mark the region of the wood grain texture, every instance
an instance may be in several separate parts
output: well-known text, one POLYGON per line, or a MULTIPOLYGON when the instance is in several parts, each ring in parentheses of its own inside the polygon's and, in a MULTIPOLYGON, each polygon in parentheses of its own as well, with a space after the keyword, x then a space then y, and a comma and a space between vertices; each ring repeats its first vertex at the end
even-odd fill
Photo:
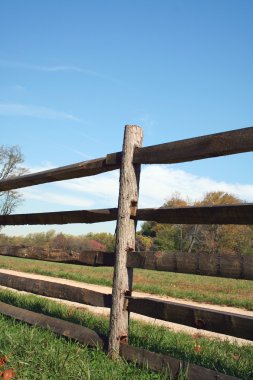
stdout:
MULTIPOLYGON (((253 127, 252 127, 198 137, 146 147, 136 147, 134 153, 133 162, 136 164, 146 164, 177 163, 190 161, 227 155, 253 151, 253 127)), ((4 191, 57 181, 95 175, 120 168, 122 157, 122 152, 115 152, 109 154, 105 157, 94 159, 36 173, 29 174, 0 181, 0 191, 4 191)))
POLYGON ((238 153, 249 152, 253 150, 253 127, 246 128, 197 137, 183 140, 145 147, 136 150, 134 156, 134 163, 145 164, 160 164, 165 163, 167 164, 184 162, 234 154, 238 153))
POLYGON ((192 253, 180 252, 140 251, 142 252, 128 252, 127 262, 127 266, 135 268, 182 273, 231 278, 253 280, 253 255, 234 255, 226 253, 218 254, 211 254, 199 252, 192 253))
POLYGON ((104 348, 104 340, 96 333, 94 331, 82 326, 66 321, 56 318, 37 313, 17 307, 7 304, 0 302, 0 313, 26 323, 48 329, 57 334, 77 341, 81 343, 93 347, 104 348))
MULTIPOLYGON (((193 207, 169 208, 150 208, 142 209, 131 208, 131 213, 130 218, 134 220, 155 221, 159 223, 178 224, 222 224, 253 225, 253 203, 247 204, 229 205, 215 206, 193 207), (136 210, 132 213, 133 209, 136 210)), ((108 209, 84 210, 26 214, 0 215, 0 225, 31 225, 81 223, 95 223, 116 220, 118 216, 118 208, 110 208, 108 209)))
POLYGON ((135 147, 140 147, 142 143, 142 129, 137 126, 126 126, 124 135, 122 164, 120 170, 120 182, 118 206, 118 215, 116 233, 115 260, 112 297, 112 306, 110 316, 110 321, 109 344, 108 353, 111 358, 115 359, 119 357, 119 346, 121 341, 128 342, 128 336, 129 314, 127 308, 127 303, 125 297, 126 294, 131 295, 133 271, 132 268, 127 268, 126 264, 127 258, 127 252, 135 250, 135 233, 136 225, 135 221, 130 218, 135 215, 138 204, 139 182, 140 170, 140 165, 133 165, 133 155, 135 147))
POLYGON ((112 221, 117 219, 117 208, 111 208, 109 209, 85 210, 71 211, 51 212, 43 213, 21 214, 4 215, 0 215, 0 225, 34 225, 57 224, 82 223, 96 223, 108 221, 112 221))
POLYGON ((26 187, 41 184, 59 181, 63 180, 83 177, 96 175, 105 172, 114 170, 119 168, 121 161, 118 155, 116 154, 110 154, 110 162, 107 161, 107 157, 104 157, 86 161, 80 162, 73 164, 57 168, 44 171, 11 178, 0 181, 0 191, 4 191, 26 187))
POLYGON ((106 307, 111 307, 111 294, 106 294, 75 286, 59 283, 55 283, 51 281, 41 280, 28 278, 21 276, 8 274, 4 273, 0 273, 0 285, 44 296, 62 299, 89 305, 93 306, 106 307))
POLYGON ((206 368, 176 359, 167 355, 156 353, 140 348, 135 347, 122 343, 121 342, 120 349, 120 354, 124 359, 128 361, 137 363, 145 368, 148 368, 154 371, 162 372, 168 374, 169 378, 177 379, 181 371, 185 371, 187 374, 187 380, 199 380, 203 379, 208 380, 239 380, 238 378, 220 373, 206 368))
POLYGON ((253 225, 253 203, 245 204, 230 205, 193 207, 155 208, 138 209, 136 216, 136 220, 151 221, 155 221, 159 223, 178 224, 225 224, 248 225, 253 225))
MULTIPOLYGON (((199 252, 194 253, 180 252, 142 251, 129 251, 127 254, 127 267, 161 271, 192 274, 208 276, 222 277, 240 279, 253 280, 253 255, 235 255, 223 253, 221 254, 211 254, 199 252)), ((35 247, 22 245, 11 245, 9 246, 0 246, 0 255, 3 256, 17 257, 27 259, 31 259, 70 264, 94 266, 114 266, 115 262, 115 252, 90 251, 76 252, 71 250, 49 249, 35 247)))
POLYGON ((228 312, 218 311, 201 307, 186 305, 168 301, 163 301, 150 298, 143 298, 127 297, 129 301, 129 311, 154 318, 172 322, 196 328, 198 328, 223 334, 237 337, 249 340, 253 340, 253 317, 228 312))
POLYGON ((40 247, 36 247, 23 245, 10 245, 6 246, 0 246, 0 256, 7 256, 23 258, 55 262, 70 264, 82 265, 95 266, 114 266, 115 258, 115 254, 112 252, 92 251, 88 251, 78 252, 72 250, 50 249, 40 247))

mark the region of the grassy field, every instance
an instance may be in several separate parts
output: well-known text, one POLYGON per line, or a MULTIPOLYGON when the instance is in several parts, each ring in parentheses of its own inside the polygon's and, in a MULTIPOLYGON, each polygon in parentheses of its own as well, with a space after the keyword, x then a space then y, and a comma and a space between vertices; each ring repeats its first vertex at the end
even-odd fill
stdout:
MULTIPOLYGON (((14 368, 20 380, 31 379, 50 379, 54 380, 67 379, 99 379, 103 380, 130 379, 164 379, 168 377, 141 369, 121 361, 116 365, 108 359, 102 351, 89 349, 79 344, 57 337, 53 334, 40 328, 30 327, 23 323, 15 322, 10 318, 0 316, 0 330, 1 354, 6 354, 10 368, 14 368)), ((157 352, 165 353, 178 358, 247 380, 253 379, 253 346, 240 346, 226 342, 222 342, 205 338, 198 334, 188 335, 181 333, 175 333, 160 327, 135 322, 131 322, 130 331, 130 344, 157 352)), ((23 295, 7 290, 0 290, 0 300, 7 303, 52 316, 83 325, 103 334, 108 334, 108 320, 95 316, 79 309, 71 308, 37 296, 29 295, 23 295)), ((186 379, 182 373, 181 380, 186 379)))
POLYGON ((2 353, 6 354, 8 361, 8 367, 14 369, 18 379, 27 380, 62 380, 95 379, 93 380, 131 379, 144 380, 149 379, 166 380, 165 375, 157 374, 136 367, 136 366, 120 361, 117 365, 108 359, 105 353, 100 350, 92 350, 73 342, 57 337, 52 333, 38 328, 15 322, 9 318, 0 316, 0 324, 1 328, 0 337, 2 353))
MULTIPOLYGON (((244 308, 248 310, 253 310, 253 282, 244 280, 238 280, 182 274, 134 269, 134 290, 146 292, 159 295, 164 295, 196 301, 244 308)), ((112 282, 112 268, 104 267, 93 267, 37 261, 33 260, 7 257, 0 256, 0 268, 18 270, 31 273, 35 273, 85 282, 95 284, 111 286, 112 282)))

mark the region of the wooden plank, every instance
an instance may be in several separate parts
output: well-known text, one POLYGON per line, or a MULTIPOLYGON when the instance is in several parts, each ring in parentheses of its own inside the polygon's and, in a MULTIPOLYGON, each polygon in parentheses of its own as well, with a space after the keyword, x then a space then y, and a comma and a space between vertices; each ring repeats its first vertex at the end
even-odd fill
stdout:
POLYGON ((253 266, 252 257, 248 255, 243 257, 243 275, 245 278, 246 279, 252 279, 253 277, 253 266))
POLYGON ((20 276, 3 273, 1 271, 0 276, 0 285, 44 296, 62 299, 85 304, 93 306, 106 307, 111 307, 111 294, 106 294, 75 286, 60 283, 56 283, 52 281, 33 279, 20 276))
MULTIPOLYGON (((253 127, 246 128, 188 139, 140 148, 135 149, 133 160, 135 164, 145 164, 176 163, 196 160, 245 152, 249 152, 253 150, 253 127)), ((122 152, 114 152, 104 157, 77 163, 36 173, 29 174, 0 181, 0 191, 4 191, 57 181, 94 175, 120 168, 122 157, 122 152)))
POLYGON ((129 304, 129 311, 154 318, 172 322, 219 333, 249 340, 253 340, 253 317, 229 312, 215 311, 211 309, 201 307, 186 305, 168 301, 163 301, 150 298, 143 298, 127 297, 129 304))
POLYGON ((73 164, 57 168, 44 171, 11 178, 0 181, 0 191, 3 191, 41 184, 70 179, 82 177, 91 176, 117 169, 120 167, 121 159, 121 154, 113 153, 109 155, 110 159, 108 162, 107 157, 98 158, 91 160, 80 162, 73 164))
POLYGON ((73 264, 79 265, 102 266, 114 266, 115 259, 115 255, 113 252, 91 251, 76 252, 72 250, 68 250, 64 251, 59 249, 47 249, 39 247, 35 247, 22 245, 10 245, 8 246, 0 246, 0 255, 7 256, 23 258, 55 262, 73 264))
MULTIPOLYGON (((134 153, 134 163, 139 164, 145 164, 176 163, 226 155, 239 153, 248 152, 253 150, 253 127, 247 128, 187 139, 141 148, 137 148, 134 153)), ((117 169, 121 166, 122 152, 114 152, 104 157, 77 163, 36 173, 29 174, 0 181, 0 191, 4 191, 51 182, 94 175, 117 169)))
POLYGON ((134 163, 145 164, 167 164, 184 162, 208 158, 240 153, 253 151, 253 127, 252 127, 203 136, 172 142, 136 149, 134 156, 134 163))
POLYGON ((125 295, 131 295, 132 287, 133 269, 126 266, 127 256, 127 252, 135 250, 135 238, 136 222, 130 218, 135 215, 138 205, 140 165, 133 165, 133 155, 135 147, 140 147, 142 143, 142 129, 137 126, 126 126, 125 129, 123 148, 122 163, 120 173, 120 182, 118 206, 118 215, 116 233, 115 261, 113 282, 112 301, 112 306, 110 316, 110 321, 109 344, 108 353, 111 358, 115 359, 119 357, 119 350, 120 342, 128 342, 129 317, 129 313, 127 309, 127 303, 125 299, 125 295))
MULTIPOLYGON (((202 378, 206 380, 238 380, 237 378, 219 373, 196 365, 187 363, 171 357, 167 355, 159 354, 141 348, 133 347, 123 343, 120 343, 120 355, 127 361, 136 363, 143 367, 152 370, 172 374, 175 378, 181 369, 187 371, 189 380, 198 380, 202 378)), ((27 310, 0 302, 0 313, 7 316, 26 323, 50 330, 57 334, 74 340, 86 345, 93 347, 104 348, 106 347, 106 338, 100 336, 92 330, 82 326, 66 321, 27 310)))
POLYGON ((202 379, 209 380, 239 380, 238 378, 220 373, 203 367, 176 359, 167 355, 151 352, 142 348, 135 347, 122 343, 121 342, 120 349, 120 354, 125 360, 136 363, 144 367, 154 371, 162 372, 168 374, 169 378, 177 379, 181 371, 187 373, 187 380, 198 380, 202 379))
POLYGON ((0 215, 0 225, 32 225, 57 224, 80 223, 95 223, 108 221, 112 221, 117 219, 117 208, 112 208, 110 209, 82 210, 74 211, 49 212, 45 213, 18 214, 6 215, 0 215))
MULTIPOLYGON (((208 276, 222 277, 240 279, 253 280, 253 255, 235 255, 223 253, 224 254, 210 254, 198 252, 192 253, 149 251, 129 251, 127 254, 127 267, 180 273, 194 274, 208 276)), ((114 266, 115 260, 115 252, 89 251, 79 252, 71 251, 65 251, 57 249, 50 249, 21 245, 11 245, 9 246, 0 246, 0 256, 6 256, 15 257, 63 263, 80 265, 97 266, 114 266)))
POLYGON ((192 274, 241 279, 253 280, 253 255, 235 255, 223 253, 221 254, 211 254, 198 252, 194 253, 180 252, 140 251, 134 252, 128 252, 127 263, 128 267, 162 271, 192 274))
POLYGON ((104 340, 96 333, 94 331, 82 326, 66 321, 56 318, 37 313, 17 307, 7 304, 0 302, 0 313, 6 316, 8 316, 20 321, 25 322, 31 325, 35 325, 44 328, 48 329, 57 334, 77 341, 81 343, 93 347, 104 348, 104 340))
POLYGON ((137 212, 136 219, 146 221, 155 221, 159 223, 178 224, 225 224, 248 225, 253 225, 253 203, 243 204, 231 205, 192 207, 158 208, 153 208, 139 209, 137 212))
MULTIPOLYGON (((253 203, 247 204, 229 205, 215 206, 193 207, 169 208, 154 208, 138 209, 135 216, 133 213, 130 218, 134 220, 155 221, 160 223, 177 224, 222 224, 253 225, 253 203)), ((0 225, 23 225, 27 224, 31 225, 81 223, 94 223, 117 220, 118 208, 110 208, 108 209, 84 210, 26 214, 0 215, 0 225)))

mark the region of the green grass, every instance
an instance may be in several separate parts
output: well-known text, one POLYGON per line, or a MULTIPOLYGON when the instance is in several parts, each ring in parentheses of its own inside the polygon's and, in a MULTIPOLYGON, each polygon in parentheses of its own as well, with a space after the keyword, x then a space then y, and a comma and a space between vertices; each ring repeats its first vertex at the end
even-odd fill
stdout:
MULTIPOLYGON (((164 295, 178 298, 229 306, 244 308, 248 310, 253 310, 253 282, 251 281, 191 275, 135 269, 134 272, 134 282, 133 286, 134 290, 146 292, 159 295, 164 295)), ((94 284, 112 286, 112 268, 104 267, 92 267, 67 264, 45 262, 26 259, 15 258, 0 256, 0 268, 10 269, 69 279, 94 284)))
POLYGON ((132 364, 128 364, 123 361, 119 361, 117 365, 108 359, 105 353, 98 349, 91 350, 84 346, 67 340, 63 338, 56 337, 53 333, 36 327, 30 327, 25 324, 16 322, 6 317, 0 316, 0 323, 1 329, 0 333, 1 349, 8 359, 8 366, 14 368, 18 379, 27 380, 72 380, 85 379, 101 380, 122 379, 136 379, 140 380, 153 379, 161 380, 166 379, 165 375, 153 373, 150 371, 141 369, 132 364))
MULTIPOLYGON (((9 318, 1 317, 0 322, 1 327, 0 332, 1 351, 11 358, 10 365, 18 370, 20 379, 140 379, 163 379, 162 375, 140 370, 133 365, 128 365, 121 361, 117 366, 107 359, 106 355, 98 350, 90 350, 80 345, 55 336, 38 328, 31 328, 24 324, 14 322, 9 318)), ((239 346, 231 343, 205 338, 199 335, 189 335, 182 333, 174 333, 165 328, 132 321, 130 328, 130 344, 157 352, 165 353, 177 358, 247 380, 253 379, 253 345, 239 346)), ((57 303, 53 301, 32 295, 24 295, 8 290, 1 290, 0 295, 0 300, 7 303, 83 325, 92 329, 101 334, 108 334, 108 320, 91 314, 85 311, 57 303)))

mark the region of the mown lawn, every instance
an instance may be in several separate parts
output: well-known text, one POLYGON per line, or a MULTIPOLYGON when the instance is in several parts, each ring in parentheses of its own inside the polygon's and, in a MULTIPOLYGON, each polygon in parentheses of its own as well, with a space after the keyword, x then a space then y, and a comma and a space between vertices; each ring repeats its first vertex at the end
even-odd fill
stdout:
MULTIPOLYGON (((244 280, 229 279, 182 274, 136 269, 134 271, 134 282, 133 289, 159 295, 164 295, 201 302, 238 307, 244 308, 248 310, 253 310, 253 282, 244 280)), ((18 270, 31 273, 35 273, 85 282, 95 284, 110 286, 112 285, 112 268, 104 267, 92 267, 48 262, 0 256, 0 268, 18 270)))
MULTIPOLYGON (((116 364, 110 361, 104 352, 88 348, 60 337, 36 327, 30 327, 23 323, 13 321, 11 318, 0 316, 0 351, 7 356, 10 367, 15 369, 19 379, 57 380, 67 379, 99 379, 103 380, 130 379, 169 379, 163 375, 148 371, 126 363, 122 361, 116 364)), ((212 339, 208 339, 198 334, 190 335, 172 332, 164 328, 131 321, 130 330, 130 344, 157 352, 165 353, 177 358, 247 380, 253 379, 253 345, 242 346, 212 339)), ((37 296, 20 294, 7 290, 0 290, 0 300, 7 303, 83 325, 92 329, 99 333, 108 334, 108 320, 104 318, 95 316, 85 311, 57 303, 37 296)), ((182 373, 181 380, 186 378, 182 373)))

